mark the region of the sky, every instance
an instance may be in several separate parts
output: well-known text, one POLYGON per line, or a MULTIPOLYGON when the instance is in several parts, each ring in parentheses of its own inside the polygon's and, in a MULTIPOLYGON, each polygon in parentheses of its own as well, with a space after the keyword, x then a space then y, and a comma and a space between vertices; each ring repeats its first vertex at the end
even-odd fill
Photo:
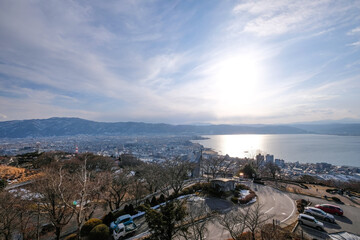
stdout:
POLYGON ((184 0, 180 1, 158 0, 100 1, 0 0, 0 121, 62 117, 78 117, 96 121, 116 122, 123 121, 163 122, 172 124, 219 123, 233 124, 258 123, 269 124, 348 119, 360 123, 360 0, 314 0, 310 1, 280 0, 237 1, 225 0, 184 0))

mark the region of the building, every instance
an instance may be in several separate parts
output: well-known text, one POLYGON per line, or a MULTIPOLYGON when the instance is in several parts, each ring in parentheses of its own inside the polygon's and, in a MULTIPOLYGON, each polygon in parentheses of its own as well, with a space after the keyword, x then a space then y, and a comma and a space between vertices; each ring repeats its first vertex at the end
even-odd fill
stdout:
POLYGON ((283 168, 285 165, 285 161, 281 159, 275 159, 275 164, 280 167, 283 168))
POLYGON ((274 155, 266 154, 265 159, 266 163, 271 163, 269 162, 274 163, 274 155))
POLYGON ((221 178, 216 178, 218 179, 214 179, 210 182, 212 187, 215 188, 216 188, 222 191, 230 191, 235 190, 236 181, 231 179, 221 178))
POLYGON ((256 155, 256 162, 258 166, 260 166, 264 164, 264 155, 263 155, 259 153, 260 154, 256 155))

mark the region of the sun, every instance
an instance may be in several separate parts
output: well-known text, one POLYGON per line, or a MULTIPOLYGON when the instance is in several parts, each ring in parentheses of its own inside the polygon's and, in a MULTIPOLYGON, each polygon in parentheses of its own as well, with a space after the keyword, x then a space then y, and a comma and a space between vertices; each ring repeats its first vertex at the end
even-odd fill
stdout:
POLYGON ((216 66, 213 77, 215 96, 219 105, 221 105, 222 109, 231 109, 233 110, 241 108, 251 101, 251 99, 256 97, 261 71, 261 67, 259 62, 256 58, 249 54, 245 55, 231 56, 219 61, 216 66))

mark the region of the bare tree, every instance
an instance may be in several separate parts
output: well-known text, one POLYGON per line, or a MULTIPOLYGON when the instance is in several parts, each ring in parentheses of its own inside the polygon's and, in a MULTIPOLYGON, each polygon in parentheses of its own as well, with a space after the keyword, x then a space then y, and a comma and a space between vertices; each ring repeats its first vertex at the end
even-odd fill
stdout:
POLYGON ((268 220, 272 218, 272 216, 263 213, 262 208, 263 208, 261 204, 257 202, 257 203, 251 206, 248 210, 246 214, 245 225, 250 231, 252 234, 252 239, 255 240, 255 235, 256 231, 260 229, 268 220))
POLYGON ((233 175, 233 172, 230 172, 231 167, 234 166, 235 162, 234 160, 228 159, 229 160, 224 160, 222 164, 221 171, 222 175, 224 178, 228 175, 233 175))
POLYGON ((55 227, 56 239, 60 239, 61 229, 68 224, 72 217, 74 213, 74 209, 70 207, 68 203, 70 203, 76 200, 73 194, 73 184, 70 179, 67 172, 60 167, 54 167, 52 168, 48 168, 44 170, 44 176, 36 181, 33 185, 35 191, 41 195, 41 210, 46 214, 48 218, 55 227))
MULTIPOLYGON (((210 174, 214 179, 219 174, 224 163, 225 159, 224 157, 211 157, 207 159, 205 159, 203 160, 202 165, 203 170, 209 175, 210 174)), ((209 177, 208 180, 209 182, 209 177)))
POLYGON ((245 230, 247 226, 247 219, 250 208, 248 208, 245 210, 243 210, 239 208, 235 209, 237 210, 230 211, 225 214, 221 215, 220 214, 217 218, 221 226, 229 232, 231 236, 234 240, 240 240, 240 236, 245 230))
POLYGON ((79 163, 80 166, 78 170, 70 175, 68 176, 71 178, 73 194, 74 202, 70 202, 65 199, 62 199, 67 206, 74 211, 75 217, 77 224, 77 236, 80 240, 80 230, 86 220, 90 218, 98 206, 98 201, 100 197, 101 193, 101 185, 97 182, 99 180, 95 171, 88 171, 87 156, 84 156, 84 161, 79 163))
POLYGON ((108 204, 109 208, 113 211, 120 208, 124 203, 126 199, 129 199, 130 182, 129 171, 125 169, 124 168, 121 172, 113 174, 109 172, 102 178, 104 179, 103 183, 105 187, 107 186, 106 194, 105 195, 105 199, 108 204))
POLYGON ((186 160, 182 160, 178 157, 176 158, 171 160, 167 160, 164 165, 165 165, 165 169, 166 171, 164 175, 165 176, 169 186, 173 189, 175 195, 176 195, 182 190, 185 185, 185 180, 188 179, 191 173, 191 170, 195 167, 194 164, 186 160))
POLYGON ((270 173, 273 179, 275 179, 276 175, 276 173, 279 173, 280 172, 280 168, 279 166, 272 162, 269 162, 265 164, 265 170, 270 173))
POLYGON ((162 240, 172 240, 180 230, 178 226, 186 216, 186 210, 183 201, 174 200, 176 201, 170 201, 165 204, 166 205, 160 206, 159 211, 149 208, 146 212, 145 218, 151 233, 151 239, 162 240))
POLYGON ((141 177, 139 176, 133 175, 130 180, 131 182, 129 186, 129 196, 134 202, 135 206, 138 206, 140 203, 143 197, 144 197, 149 193, 146 189, 146 185, 141 177))
POLYGON ((16 228, 19 222, 19 212, 15 207, 15 200, 14 196, 10 193, 6 191, 2 191, 4 192, 0 192, 0 237, 3 239, 8 240, 12 239, 12 234, 16 228))
POLYGON ((147 163, 137 167, 136 170, 139 174, 141 178, 146 182, 145 187, 148 191, 149 193, 153 193, 163 188, 166 184, 165 185, 165 180, 163 176, 163 172, 165 171, 164 167, 157 163, 147 163))
POLYGON ((198 200, 200 201, 188 203, 187 208, 187 215, 183 222, 181 228, 180 226, 181 231, 179 232, 179 236, 186 240, 191 240, 193 239, 202 240, 206 239, 206 235, 208 231, 208 225, 210 221, 209 218, 211 216, 211 212, 203 200, 198 200))

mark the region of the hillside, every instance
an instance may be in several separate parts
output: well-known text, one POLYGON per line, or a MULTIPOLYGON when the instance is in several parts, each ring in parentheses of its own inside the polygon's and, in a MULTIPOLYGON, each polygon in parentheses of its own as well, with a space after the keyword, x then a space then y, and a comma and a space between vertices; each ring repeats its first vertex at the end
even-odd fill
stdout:
POLYGON ((293 134, 306 133, 307 131, 291 126, 279 125, 205 125, 201 126, 191 125, 186 125, 154 124, 138 122, 118 122, 114 123, 98 122, 77 118, 52 118, 48 119, 21 120, 0 122, 0 138, 14 138, 37 137, 65 136, 84 135, 200 135, 223 134, 293 134))

